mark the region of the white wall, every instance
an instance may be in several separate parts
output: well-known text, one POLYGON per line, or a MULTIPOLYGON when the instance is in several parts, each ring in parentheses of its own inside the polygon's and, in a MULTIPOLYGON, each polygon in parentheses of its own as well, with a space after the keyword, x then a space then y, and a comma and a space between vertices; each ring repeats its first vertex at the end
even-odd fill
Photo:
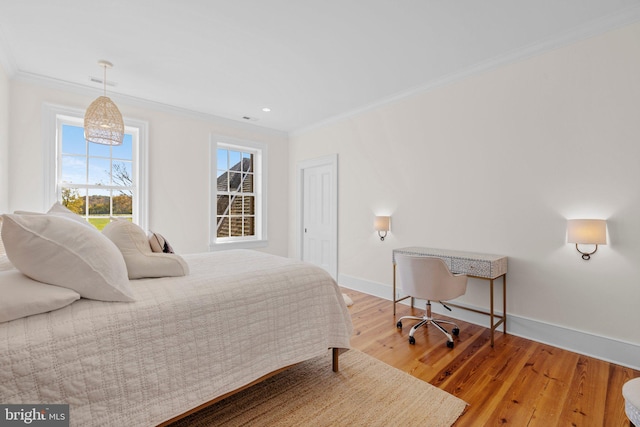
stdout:
MULTIPOLYGON (((290 147, 290 192, 294 195, 296 162, 332 153, 339 155, 339 273, 344 280, 386 286, 390 299, 392 278, 391 249, 415 245, 509 255, 508 314, 636 345, 640 345, 640 198, 640 27, 639 23, 426 92, 291 136, 290 147), (601 247, 589 262, 583 261, 573 246, 565 243, 566 218, 607 218, 610 244, 601 247), (372 227, 374 215, 392 214, 392 231, 384 242, 379 241, 372 227)), ((486 282, 472 280, 462 302, 488 308, 486 282)), ((288 252, 295 255, 297 234, 292 221, 288 252)), ((289 213, 294 214, 296 201, 291 197, 289 213)))
POLYGON ((7 212, 8 208, 9 192, 9 173, 8 171, 9 143, 9 79, 2 65, 0 65, 0 213, 7 212))
MULTIPOLYGON (((285 134, 249 125, 228 123, 224 120, 209 119, 175 112, 168 112, 150 107, 128 105, 112 94, 124 117, 149 122, 149 228, 166 236, 178 253, 207 252, 209 233, 209 136, 213 133, 249 140, 261 141, 268 144, 269 167, 268 172, 268 231, 269 245, 264 251, 281 255, 287 255, 288 194, 286 190, 288 186, 288 142, 285 134)), ((42 104, 48 103, 84 109, 96 98, 71 90, 63 90, 36 82, 13 79, 11 83, 11 120, 9 134, 10 160, 9 172, 11 179, 8 209, 41 211, 49 208, 44 203, 42 104)))

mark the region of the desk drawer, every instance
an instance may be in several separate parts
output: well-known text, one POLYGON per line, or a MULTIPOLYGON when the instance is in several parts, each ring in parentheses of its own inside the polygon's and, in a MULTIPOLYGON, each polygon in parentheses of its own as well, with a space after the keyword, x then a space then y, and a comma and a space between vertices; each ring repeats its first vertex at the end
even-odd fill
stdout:
POLYGON ((451 267, 452 272, 466 274, 481 277, 491 277, 491 261, 473 260, 456 258, 452 258, 451 267))

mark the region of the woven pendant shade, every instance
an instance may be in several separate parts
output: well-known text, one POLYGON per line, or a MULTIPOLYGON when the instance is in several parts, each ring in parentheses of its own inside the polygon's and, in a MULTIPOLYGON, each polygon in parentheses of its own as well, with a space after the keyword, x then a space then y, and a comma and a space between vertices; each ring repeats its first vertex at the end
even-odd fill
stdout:
POLYGON ((112 100, 106 96, 106 68, 110 68, 112 64, 106 61, 100 61, 98 64, 104 67, 104 89, 105 95, 98 97, 95 101, 90 104, 85 113, 84 122, 85 139, 90 142, 106 145, 122 145, 124 134, 124 125, 122 115, 118 108, 112 100))
POLYGON ((117 106, 107 96, 100 96, 87 108, 84 119, 85 139, 90 142, 107 145, 121 145, 123 140, 124 132, 124 126, 122 116, 117 106))

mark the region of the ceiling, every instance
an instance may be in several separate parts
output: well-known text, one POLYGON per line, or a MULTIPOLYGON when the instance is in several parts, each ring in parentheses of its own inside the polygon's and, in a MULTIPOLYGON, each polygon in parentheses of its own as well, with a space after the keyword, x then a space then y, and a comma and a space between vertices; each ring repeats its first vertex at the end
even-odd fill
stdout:
POLYGON ((102 86, 89 78, 103 76, 97 60, 105 59, 115 64, 106 77, 116 85, 106 89, 113 101, 137 100, 240 121, 249 121, 253 124, 287 132, 299 130, 508 62, 640 20, 640 0, 223 0, 0 0, 0 62, 11 78, 33 78, 99 93, 102 86))

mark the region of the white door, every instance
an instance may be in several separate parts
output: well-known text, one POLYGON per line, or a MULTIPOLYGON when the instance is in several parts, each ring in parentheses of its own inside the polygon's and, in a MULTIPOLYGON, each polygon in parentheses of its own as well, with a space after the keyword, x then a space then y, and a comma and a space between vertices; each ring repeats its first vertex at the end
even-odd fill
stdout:
POLYGON ((300 166, 301 210, 300 220, 301 250, 301 259, 319 266, 328 271, 333 278, 337 280, 337 181, 336 177, 337 171, 337 156, 329 156, 329 157, 302 162, 300 166))

